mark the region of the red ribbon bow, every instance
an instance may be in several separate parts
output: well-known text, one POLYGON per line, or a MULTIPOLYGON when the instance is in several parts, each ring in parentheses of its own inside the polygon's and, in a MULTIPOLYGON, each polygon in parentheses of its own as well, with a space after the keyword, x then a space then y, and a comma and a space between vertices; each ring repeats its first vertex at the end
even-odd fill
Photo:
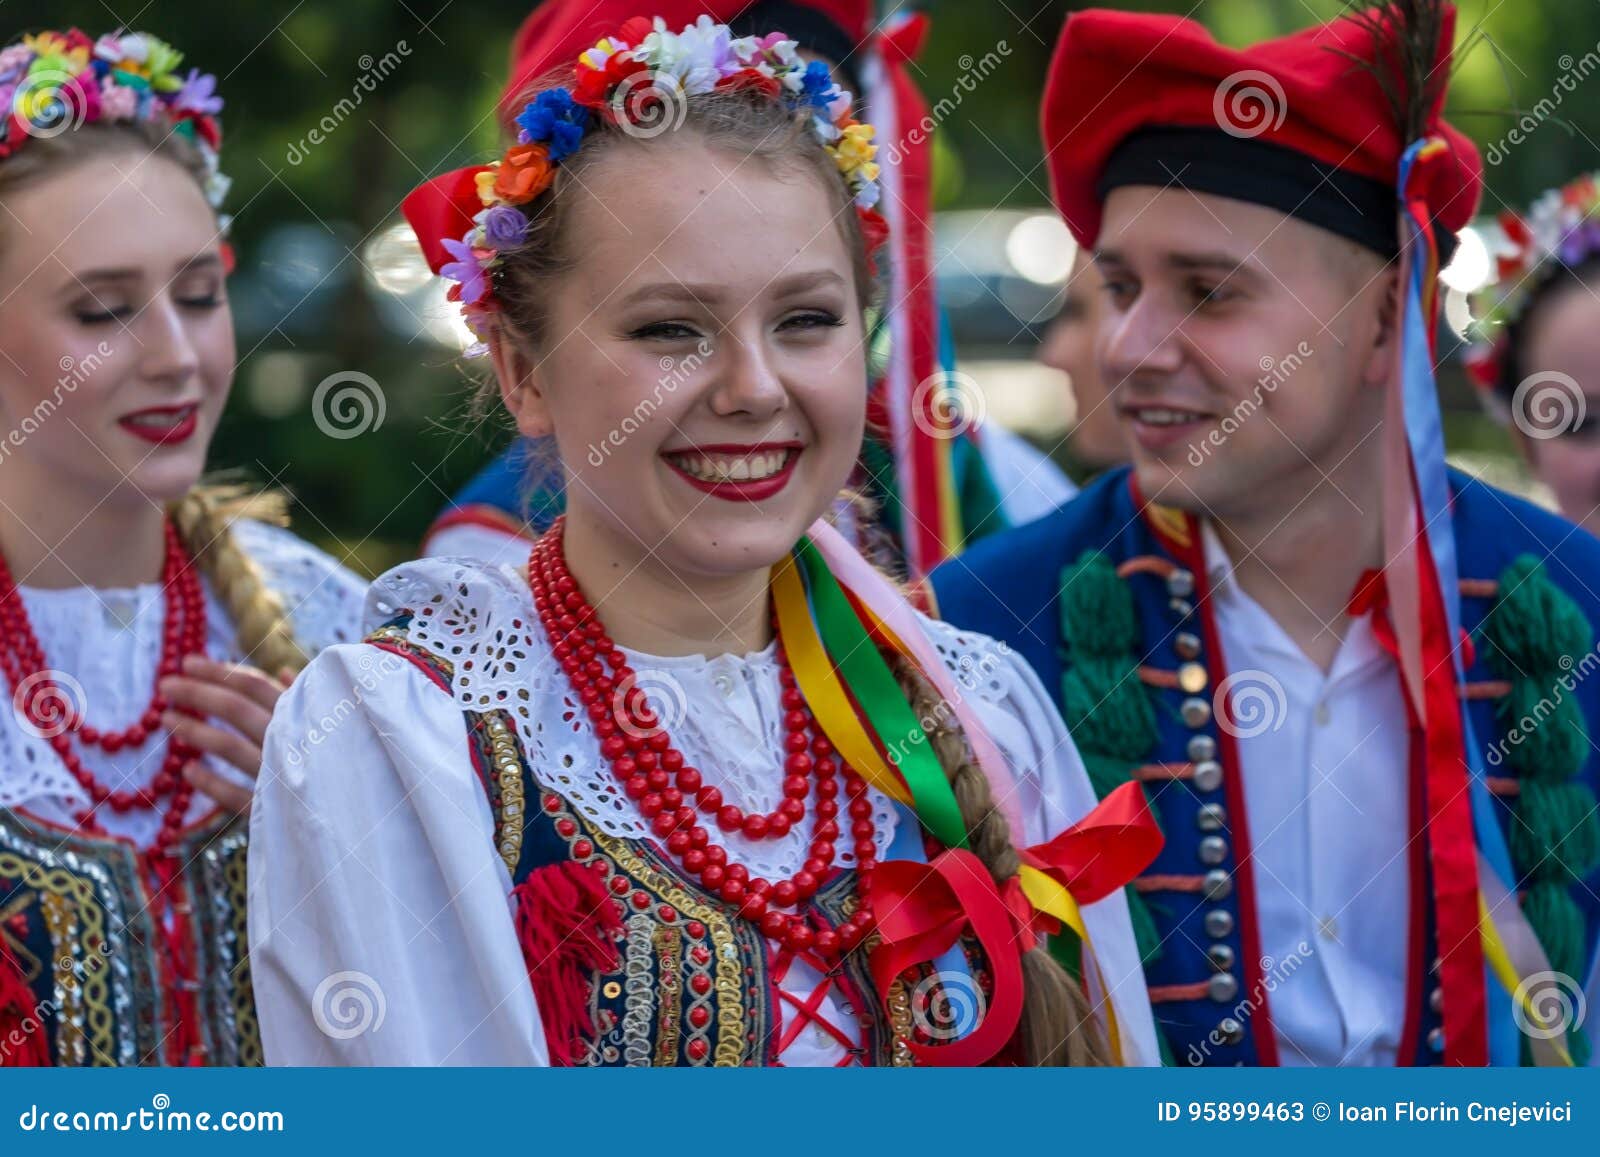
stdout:
MULTIPOLYGON (((881 942, 871 953, 870 968, 886 1010, 890 985, 908 969, 944 954, 969 927, 985 951, 993 981, 993 995, 980 1023, 961 1039, 935 1046, 906 1042, 913 1055, 923 1064, 972 1067, 993 1059, 1010 1041, 1020 1019, 1023 1001, 1021 954, 1034 946, 1038 934, 1059 931, 1059 920, 1033 907, 1016 876, 999 887, 978 857, 964 849, 948 849, 926 863, 903 860, 883 862, 872 871, 869 887, 881 942)), ((1102 899, 1138 876, 1156 857, 1164 840, 1138 785, 1128 782, 1114 791, 1083 819, 1048 842, 1021 851, 1022 860, 1064 886, 1081 906, 1102 899)))
POLYGON ((433 272, 438 275, 443 266, 453 260, 442 244, 443 240, 460 240, 474 225, 474 219, 483 207, 476 185, 477 175, 489 168, 480 164, 447 172, 420 185, 405 197, 400 209, 416 235, 424 256, 433 272))

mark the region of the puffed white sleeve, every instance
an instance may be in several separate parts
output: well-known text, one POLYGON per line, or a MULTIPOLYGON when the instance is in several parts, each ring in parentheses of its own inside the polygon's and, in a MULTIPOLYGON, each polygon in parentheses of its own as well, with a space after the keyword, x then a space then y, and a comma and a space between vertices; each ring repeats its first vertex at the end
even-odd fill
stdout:
MULTIPOLYGON (((957 689, 1000 750, 1010 772, 1010 783, 994 785, 1004 811, 1023 827, 1012 839, 1022 847, 1046 842, 1087 815, 1099 803, 1086 768, 1056 706, 1031 666, 1017 652, 986 636, 958 630, 943 622, 926 620, 927 631, 957 681, 957 689)), ((1158 1066, 1162 1063, 1143 969, 1123 891, 1119 889, 1106 898, 1081 908, 1098 974, 1093 980, 1115 1012, 1123 1063, 1132 1066, 1158 1066)))
POLYGON ((494 848, 492 816, 470 759, 465 719, 453 700, 407 659, 373 645, 332 646, 314 660, 280 699, 268 731, 250 824, 248 916, 252 976, 266 1061, 275 1065, 547 1065, 543 1032, 513 926, 509 875, 494 848))

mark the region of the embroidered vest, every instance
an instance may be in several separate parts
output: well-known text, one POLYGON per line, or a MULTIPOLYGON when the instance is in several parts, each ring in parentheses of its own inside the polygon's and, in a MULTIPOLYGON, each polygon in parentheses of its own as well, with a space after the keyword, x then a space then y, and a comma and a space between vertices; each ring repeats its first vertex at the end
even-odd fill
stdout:
MULTIPOLYGON (((168 893, 172 935, 158 925, 162 904, 152 903, 137 848, 125 840, 78 835, 15 811, 0 809, 0 942, 0 968, 10 956, 35 1001, 20 1027, 25 1034, 44 1031, 51 1063, 63 1066, 119 1066, 149 1064, 260 1065, 261 1049, 246 957, 246 826, 231 816, 210 816, 189 829, 172 850, 180 867, 168 893), (197 1045, 182 1050, 176 1024, 191 995, 197 1045), (175 983, 170 942, 193 960, 193 983, 175 983)), ((19 1039, 0 1033, 0 1067, 18 1063, 19 1039)))
MULTIPOLYGON (((594 1035, 579 1062, 595 1066, 758 1066, 778 1063, 779 1024, 795 1012, 783 1007, 766 939, 731 906, 687 877, 653 841, 610 837, 596 828, 561 796, 539 785, 510 717, 501 710, 465 711, 471 757, 492 809, 495 845, 516 887, 541 867, 572 861, 601 873, 622 928, 617 945, 618 970, 590 976, 587 1003, 594 1035)), ((887 1022, 863 952, 850 953, 832 974, 846 1015, 854 1016, 861 1040, 851 1059, 860 1064, 910 1066, 915 1062, 904 1040, 935 1041, 947 1012, 989 999, 990 978, 977 945, 963 940, 962 949, 979 997, 944 986, 946 975, 929 966, 898 978, 891 987, 887 1022)), ((403 614, 370 635, 367 641, 409 659, 443 689, 451 685, 452 663, 409 640, 404 629, 411 616, 403 614)), ((835 870, 806 909, 814 921, 836 928, 857 906, 855 871, 835 870)))

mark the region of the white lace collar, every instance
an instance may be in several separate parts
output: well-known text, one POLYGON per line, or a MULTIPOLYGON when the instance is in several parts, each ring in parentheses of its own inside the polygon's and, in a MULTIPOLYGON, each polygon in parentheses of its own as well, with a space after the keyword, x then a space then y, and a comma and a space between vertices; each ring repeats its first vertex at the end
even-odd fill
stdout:
MULTIPOLYGON (((539 785, 563 798, 608 836, 639 840, 654 838, 648 822, 622 790, 600 751, 597 737, 550 648, 524 579, 511 568, 465 559, 424 559, 395 569, 376 581, 368 597, 368 626, 373 629, 409 609, 408 641, 453 663, 452 696, 465 711, 504 710, 513 722, 539 785)), ((775 644, 746 655, 660 657, 626 651, 640 687, 687 761, 701 771, 704 783, 722 790, 725 800, 747 811, 772 811, 782 801, 784 716, 775 644)), ((810 823, 805 822, 780 839, 749 840, 740 833, 715 833, 733 860, 770 879, 797 873, 809 853, 810 823)), ((899 822, 898 809, 886 796, 870 788, 879 858, 884 858, 899 822)), ((855 864, 851 839, 836 842, 836 862, 845 867, 855 864)))

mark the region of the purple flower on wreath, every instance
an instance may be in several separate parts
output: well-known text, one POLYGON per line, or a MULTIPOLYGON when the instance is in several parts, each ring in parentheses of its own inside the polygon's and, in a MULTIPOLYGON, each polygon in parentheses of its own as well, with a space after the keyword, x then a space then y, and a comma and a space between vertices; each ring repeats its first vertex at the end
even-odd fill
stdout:
POLYGON ((516 247, 525 241, 529 225, 528 218, 516 208, 506 205, 496 205, 486 211, 482 223, 487 246, 499 251, 516 247))
POLYGON ((558 163, 578 149, 589 122, 589 110, 575 102, 567 88, 555 88, 539 93, 515 120, 520 129, 519 143, 544 143, 548 147, 550 163, 558 163))
POLYGON ((191 70, 183 86, 174 99, 173 106, 175 110, 190 110, 203 115, 217 115, 223 110, 223 100, 215 95, 216 79, 213 74, 201 74, 197 68, 191 70))
POLYGON ((445 238, 440 243, 456 261, 444 264, 440 270, 440 276, 459 283, 460 287, 459 300, 465 304, 476 303, 486 296, 488 289, 488 282, 483 269, 474 252, 469 240, 458 241, 445 238))
POLYGON ((1590 256, 1600 251, 1600 222, 1584 219, 1567 232, 1556 247, 1556 255, 1562 263, 1570 267, 1578 266, 1590 256))
POLYGON ((33 49, 24 44, 20 43, 7 46, 0 50, 0 71, 8 75, 24 69, 34 58, 35 54, 33 49))

